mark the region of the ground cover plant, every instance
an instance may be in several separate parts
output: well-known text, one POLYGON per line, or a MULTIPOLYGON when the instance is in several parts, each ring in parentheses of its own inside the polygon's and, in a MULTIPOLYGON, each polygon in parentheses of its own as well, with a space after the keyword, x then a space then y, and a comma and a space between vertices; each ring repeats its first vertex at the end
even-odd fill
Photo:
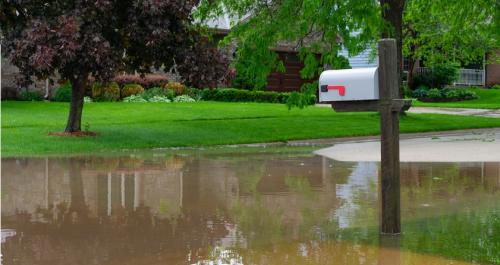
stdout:
POLYGON ((418 100, 414 101, 413 106, 429 107, 442 107, 465 108, 492 109, 500 109, 500 89, 489 89, 475 88, 471 88, 470 91, 475 93, 478 98, 469 100, 450 102, 423 102, 418 100))
MULTIPOLYGON (((216 145, 282 141, 303 139, 352 136, 375 135, 379 133, 379 115, 375 113, 335 113, 330 108, 316 107, 288 110, 283 104, 253 103, 198 102, 192 103, 149 103, 95 102, 86 105, 83 115, 83 124, 92 131, 98 132, 96 137, 62 137, 48 136, 49 132, 58 131, 64 127, 68 103, 40 102, 8 102, 2 102, 2 153, 3 157, 32 155, 93 153, 114 151, 126 149, 216 145)), ((420 114, 409 114, 401 119, 401 132, 416 132, 488 127, 500 127, 500 119, 491 118, 420 114)))

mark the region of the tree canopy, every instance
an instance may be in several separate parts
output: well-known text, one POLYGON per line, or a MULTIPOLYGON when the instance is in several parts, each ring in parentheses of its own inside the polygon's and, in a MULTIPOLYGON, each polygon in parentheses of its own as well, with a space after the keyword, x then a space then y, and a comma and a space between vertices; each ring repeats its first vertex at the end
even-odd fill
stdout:
POLYGON ((197 14, 202 20, 215 17, 225 13, 236 21, 232 31, 223 43, 227 44, 232 41, 238 42, 236 70, 247 77, 255 79, 258 87, 264 87, 267 75, 273 70, 282 70, 282 66, 273 48, 280 42, 294 43, 305 66, 300 75, 306 79, 313 77, 323 70, 323 65, 335 66, 341 59, 339 52, 343 49, 348 51, 349 56, 353 56, 368 48, 374 48, 377 40, 381 37, 395 37, 398 42, 398 57, 402 58, 401 54, 403 49, 408 57, 425 60, 431 63, 470 62, 482 57, 485 52, 499 46, 500 7, 498 0, 481 0, 477 1, 463 0, 452 1, 442 0, 384 0, 380 1, 366 0, 278 0, 274 1, 260 0, 203 0, 197 14), (315 56, 320 53, 320 57, 315 56))
POLYGON ((84 91, 89 85, 89 79, 107 81, 120 71, 136 71, 142 74, 163 67, 168 69, 175 64, 179 65, 180 73, 188 85, 215 87, 226 74, 227 61, 194 26, 191 14, 194 7, 198 4, 198 0, 179 0, 163 1, 141 0, 99 0, 93 1, 77 0, 73 1, 63 0, 2 0, 0 8, 0 17, 1 29, 4 36, 2 42, 5 51, 14 65, 18 67, 24 76, 25 83, 30 82, 33 77, 46 78, 58 73, 62 78, 70 81, 72 85, 72 99, 66 132, 80 131, 84 91))

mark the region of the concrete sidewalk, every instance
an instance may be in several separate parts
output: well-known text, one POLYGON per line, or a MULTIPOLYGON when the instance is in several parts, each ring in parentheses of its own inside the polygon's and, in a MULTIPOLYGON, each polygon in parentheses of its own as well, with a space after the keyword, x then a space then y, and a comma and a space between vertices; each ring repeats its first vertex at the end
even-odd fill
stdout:
MULTIPOLYGON (((407 139, 400 140, 400 160, 403 162, 500 162, 500 128, 487 131, 479 132, 464 132, 459 135, 430 136, 407 139)), ((356 142, 335 144, 334 146, 316 151, 316 154, 340 161, 380 161, 380 141, 376 140, 374 141, 356 142)))
POLYGON ((474 116, 491 117, 500 118, 500 110, 482 109, 457 108, 448 108, 426 107, 412 107, 407 111, 410 113, 425 113, 440 114, 455 115, 474 116))

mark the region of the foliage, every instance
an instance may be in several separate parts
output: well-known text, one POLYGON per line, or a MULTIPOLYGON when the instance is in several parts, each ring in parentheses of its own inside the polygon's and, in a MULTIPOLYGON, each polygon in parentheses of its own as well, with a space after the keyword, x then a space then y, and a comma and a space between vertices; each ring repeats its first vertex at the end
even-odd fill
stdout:
POLYGON ((97 99, 100 101, 118 101, 120 98, 120 89, 119 85, 115 82, 112 82, 108 83, 102 87, 102 94, 100 97, 94 98, 97 99))
POLYGON ((497 84, 493 86, 492 85, 491 89, 498 89, 496 90, 500 89, 500 84, 497 84))
POLYGON ((173 90, 162 87, 154 87, 149 89, 148 89, 139 94, 141 97, 147 100, 148 100, 156 96, 165 97, 170 98, 168 99, 172 100, 174 96, 173 90))
POLYGON ((22 91, 19 96, 19 99, 22 101, 41 101, 42 99, 42 94, 38 91, 22 91))
MULTIPOLYGON (((237 102, 259 102, 276 103, 280 103, 284 104, 287 103, 291 93, 282 93, 271 91, 252 91, 240 89, 228 88, 223 89, 206 89, 202 91, 201 99, 208 101, 214 101, 237 102)), ((315 97, 309 97, 309 105, 315 103, 315 97)))
POLYGON ((498 36, 499 23, 495 24, 490 22, 500 20, 500 3, 495 0, 480 0, 476 1, 460 0, 456 1, 440 0, 414 0, 407 1, 404 18, 405 29, 404 42, 404 54, 413 59, 423 59, 426 65, 432 66, 453 63, 469 64, 481 61, 485 53, 500 46, 500 40, 498 36))
POLYGON ((341 49, 346 49, 350 55, 357 55, 368 47, 372 47, 378 36, 381 23, 380 9, 377 1, 364 1, 350 0, 334 1, 290 0, 264 2, 255 0, 251 1, 223 0, 202 0, 196 14, 200 21, 216 17, 224 13, 238 20, 222 44, 226 45, 236 41, 238 45, 235 64, 238 80, 243 80, 246 86, 259 89, 265 86, 268 74, 274 71, 284 71, 283 64, 275 50, 271 48, 281 44, 296 47, 301 60, 306 64, 301 74, 302 78, 307 79, 315 78, 323 69, 324 65, 335 66, 346 59, 338 56, 341 49))
POLYGON ((137 75, 122 75, 116 76, 112 79, 120 85, 120 87, 124 87, 127 84, 138 84, 147 89, 154 87, 159 87, 163 86, 168 82, 168 78, 166 76, 158 74, 147 74, 143 76, 137 75))
POLYGON ((443 65, 439 66, 433 67, 428 71, 418 75, 414 76, 413 85, 415 87, 424 86, 430 88, 437 88, 441 89, 445 86, 450 84, 458 78, 458 67, 451 65, 443 65))
POLYGON ((93 101, 91 97, 85 96, 84 98, 84 102, 87 103, 92 103, 93 101))
POLYGON ((183 94, 185 89, 186 89, 186 86, 179 82, 168 82, 165 86, 166 89, 172 90, 175 96, 181 95, 183 94))
POLYGON ((478 98, 477 94, 470 90, 464 89, 439 89, 435 88, 429 90, 424 88, 420 88, 413 91, 412 96, 422 101, 429 102, 437 102, 456 101, 477 99, 478 98))
POLYGON ((150 102, 163 102, 168 103, 172 101, 168 98, 170 97, 162 96, 154 96, 151 98, 147 100, 150 102))
POLYGON ((56 89, 55 94, 52 99, 53 101, 62 102, 69 102, 71 101, 72 89, 71 84, 68 82, 65 83, 65 84, 60 87, 56 89))
POLYGON ((140 96, 138 95, 133 95, 126 97, 121 101, 125 102, 129 102, 127 103, 134 102, 147 102, 147 100, 146 100, 140 96))
POLYGON ((173 100, 173 102, 196 102, 195 100, 187 95, 179 95, 181 96, 176 96, 173 100))
POLYGON ((144 92, 144 88, 141 85, 137 84, 126 84, 121 90, 121 97, 125 98, 126 97, 144 92))
POLYGON ((202 100, 203 90, 201 89, 193 88, 189 88, 189 87, 185 89, 184 93, 197 101, 198 101, 202 100))

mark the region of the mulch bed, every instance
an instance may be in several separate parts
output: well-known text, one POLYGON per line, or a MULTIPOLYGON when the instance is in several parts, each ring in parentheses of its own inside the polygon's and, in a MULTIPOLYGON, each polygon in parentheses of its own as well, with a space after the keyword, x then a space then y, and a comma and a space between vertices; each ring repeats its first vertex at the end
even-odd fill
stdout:
POLYGON ((49 136, 68 137, 92 137, 97 136, 97 134, 96 132, 84 131, 80 131, 76 132, 49 132, 48 134, 49 136))

